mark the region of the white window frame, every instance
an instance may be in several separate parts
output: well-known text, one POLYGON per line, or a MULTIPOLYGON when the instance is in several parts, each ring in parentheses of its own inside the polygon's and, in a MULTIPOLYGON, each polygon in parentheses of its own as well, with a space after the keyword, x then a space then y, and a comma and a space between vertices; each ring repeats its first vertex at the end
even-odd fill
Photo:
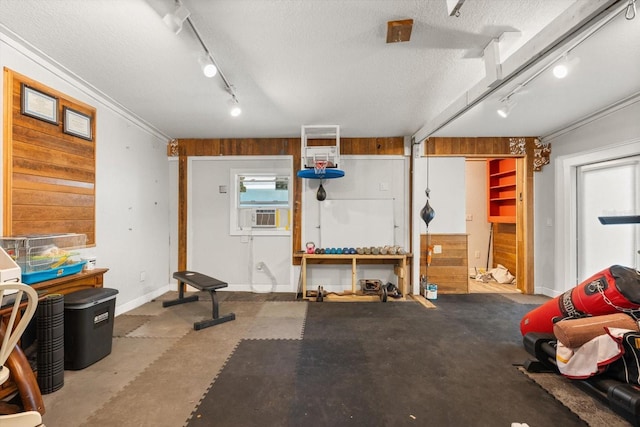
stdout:
POLYGON ((230 229, 230 235, 260 235, 287 236, 291 235, 292 220, 293 190, 293 186, 294 180, 290 169, 276 168, 262 168, 258 169, 250 168, 232 168, 230 171, 229 183, 230 181, 230 221, 229 225, 230 229), (288 181, 288 202, 286 206, 279 205, 273 206, 267 204, 263 205, 257 205, 250 207, 239 207, 239 193, 240 189, 239 180, 239 176, 250 176, 252 175, 273 175, 277 177, 286 177, 288 181), (240 227, 240 216, 244 214, 246 210, 265 209, 272 209, 276 209, 279 213, 280 223, 280 227, 269 228, 261 227, 240 227))

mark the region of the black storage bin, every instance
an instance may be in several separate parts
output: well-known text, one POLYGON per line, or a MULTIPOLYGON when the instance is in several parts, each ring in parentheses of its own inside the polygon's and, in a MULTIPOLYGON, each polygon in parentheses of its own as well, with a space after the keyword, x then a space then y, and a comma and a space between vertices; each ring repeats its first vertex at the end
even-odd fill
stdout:
POLYGON ((77 370, 82 369, 98 361, 111 353, 114 321, 115 301, 117 290, 109 288, 92 288, 65 295, 64 302, 64 368, 70 370, 77 370))

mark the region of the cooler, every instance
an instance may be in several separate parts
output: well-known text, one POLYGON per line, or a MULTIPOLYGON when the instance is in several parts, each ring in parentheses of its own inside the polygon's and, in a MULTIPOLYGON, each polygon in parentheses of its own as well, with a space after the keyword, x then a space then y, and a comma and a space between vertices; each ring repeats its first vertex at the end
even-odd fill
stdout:
POLYGON ((65 295, 64 300, 64 369, 77 370, 82 369, 98 361, 111 353, 114 321, 115 301, 117 290, 109 288, 91 288, 65 295))

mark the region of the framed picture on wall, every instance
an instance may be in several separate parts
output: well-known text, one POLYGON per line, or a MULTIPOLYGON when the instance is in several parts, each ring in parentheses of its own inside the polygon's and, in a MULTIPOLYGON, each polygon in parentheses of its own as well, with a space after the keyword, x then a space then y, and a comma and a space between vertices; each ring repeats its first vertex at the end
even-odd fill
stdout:
POLYGON ((68 107, 63 107, 63 132, 67 134, 79 137, 87 140, 92 141, 92 134, 91 117, 88 115, 72 109, 68 107))
POLYGON ((58 99, 35 89, 23 83, 21 86, 21 114, 28 116, 56 125, 58 124, 58 99))

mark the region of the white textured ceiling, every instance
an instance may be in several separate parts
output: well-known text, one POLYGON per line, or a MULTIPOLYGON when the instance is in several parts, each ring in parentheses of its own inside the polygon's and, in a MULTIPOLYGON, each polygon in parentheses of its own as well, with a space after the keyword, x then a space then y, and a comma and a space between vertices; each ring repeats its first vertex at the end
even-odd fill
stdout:
MULTIPOLYGON (((163 23, 161 17, 174 8, 174 0, 0 0, 0 31, 22 40, 171 138, 289 137, 299 136, 301 124, 339 124, 342 136, 409 136, 438 117, 457 99, 485 78, 482 52, 489 42, 506 31, 520 32, 510 49, 517 50, 577 2, 573 0, 465 0, 459 17, 448 17, 445 0, 182 0, 191 13, 191 19, 235 90, 244 112, 238 119, 228 116, 228 95, 219 76, 207 80, 200 71, 197 58, 203 51, 188 26, 176 36, 163 23), (410 43, 386 44, 386 21, 413 18, 414 26, 410 43)), ((538 114, 545 123, 523 128, 531 119, 507 126, 486 117, 495 115, 495 100, 488 99, 439 133, 445 135, 540 135, 557 127, 559 118, 546 107, 521 108, 522 114, 538 114)), ((638 30, 640 19, 628 22, 635 32, 614 35, 625 38, 617 49, 605 44, 604 51, 611 56, 583 60, 609 63, 621 55, 633 58, 625 66, 635 66, 636 75, 620 70, 618 76, 600 76, 600 82, 630 78, 638 82, 638 30)), ((612 98, 629 89, 626 85, 609 92, 612 98)), ((572 105, 588 108, 584 101, 574 100, 572 105)), ((524 95, 536 98, 532 85, 524 95)), ((577 94, 592 90, 594 86, 583 86, 577 94)), ((565 97, 559 89, 553 89, 554 97, 565 97)), ((562 101, 546 96, 551 103, 562 101)))

